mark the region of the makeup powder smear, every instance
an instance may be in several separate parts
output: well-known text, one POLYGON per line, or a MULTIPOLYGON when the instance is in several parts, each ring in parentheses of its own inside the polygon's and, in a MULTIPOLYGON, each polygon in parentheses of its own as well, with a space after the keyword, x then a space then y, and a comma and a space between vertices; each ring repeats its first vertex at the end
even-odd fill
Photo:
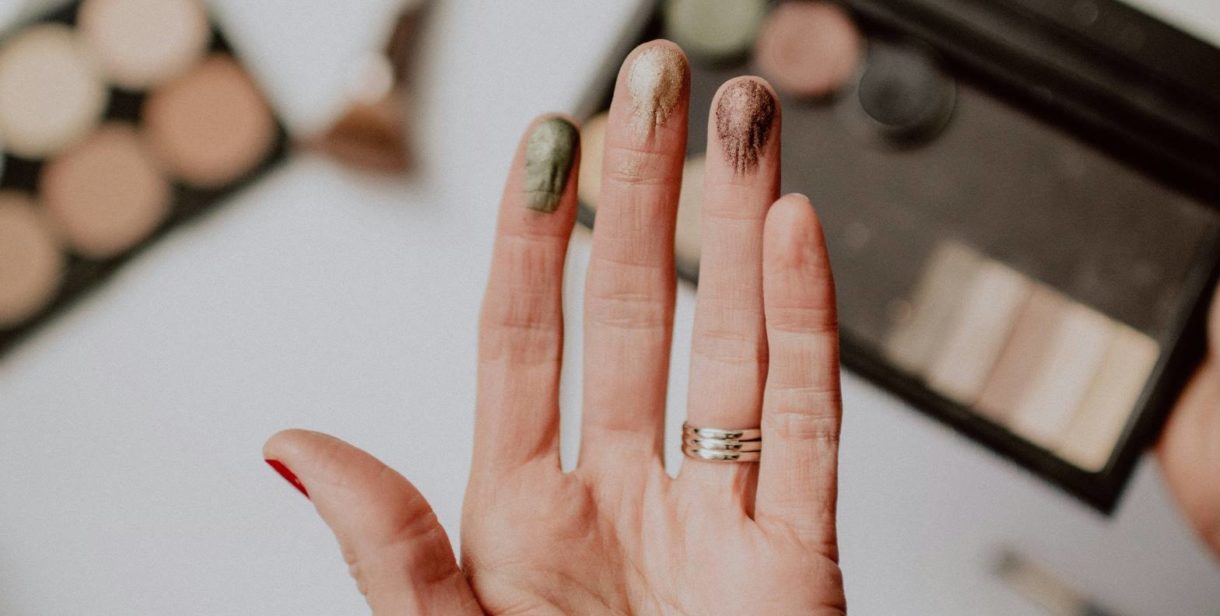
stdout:
POLYGON ((579 133, 572 124, 560 118, 554 118, 541 122, 531 133, 525 149, 525 168, 524 189, 527 197, 526 206, 531 209, 546 213, 554 212, 558 206, 570 172, 579 140, 579 133))
POLYGON ((775 113, 775 103, 768 89, 757 81, 746 79, 731 83, 721 94, 715 110, 715 125, 725 158, 738 175, 753 171, 757 166, 762 153, 762 148, 766 145, 775 113))
POLYGON ((641 51, 634 61, 627 79, 628 89, 633 100, 634 112, 633 128, 639 136, 646 137, 651 134, 654 127, 662 125, 676 106, 683 86, 686 65, 684 57, 676 50, 666 45, 652 45, 641 51))

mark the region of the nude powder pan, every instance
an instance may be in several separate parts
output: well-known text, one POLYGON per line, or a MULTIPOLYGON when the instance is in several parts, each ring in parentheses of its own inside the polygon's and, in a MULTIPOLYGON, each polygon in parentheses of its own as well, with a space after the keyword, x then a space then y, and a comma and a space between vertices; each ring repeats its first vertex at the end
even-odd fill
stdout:
POLYGON ((0 49, 0 131, 10 152, 29 158, 48 155, 80 138, 101 115, 106 103, 107 93, 96 67, 86 48, 68 27, 59 25, 43 25, 31 28, 16 35, 0 49))
POLYGON ((41 182, 43 203, 70 246, 78 254, 92 258, 108 258, 123 253, 148 236, 168 215, 170 200, 170 184, 145 146, 132 128, 124 124, 112 123, 100 127, 84 141, 51 160, 43 168, 41 182))
POLYGON ((28 197, 12 192, 0 192, 0 327, 20 323, 48 303, 59 285, 64 265, 64 259, 51 228, 28 197))
POLYGON ((71 3, 18 28, 0 42, 0 133, 4 151, 0 159, 2 207, 0 258, 0 354, 114 273, 122 264, 169 230, 207 211, 221 199, 270 169, 286 153, 286 133, 258 88, 198 0, 85 0, 71 3))
POLYGON ((787 2, 779 5, 767 16, 760 30, 755 52, 755 59, 761 72, 778 89, 799 97, 817 98, 830 95, 838 91, 855 73, 860 63, 863 44, 858 30, 844 9, 837 5, 823 2, 787 2))
POLYGON ((125 89, 143 89, 175 76, 188 68, 204 53, 211 38, 211 29, 202 6, 194 0, 85 0, 78 11, 78 27, 104 73, 118 86, 125 89))
POLYGON ((215 56, 207 59, 186 74, 152 93, 146 103, 145 112, 147 136, 152 147, 175 175, 188 183, 208 187, 229 183, 249 170, 265 156, 275 141, 276 126, 271 113, 250 77, 232 60, 225 56, 215 56))

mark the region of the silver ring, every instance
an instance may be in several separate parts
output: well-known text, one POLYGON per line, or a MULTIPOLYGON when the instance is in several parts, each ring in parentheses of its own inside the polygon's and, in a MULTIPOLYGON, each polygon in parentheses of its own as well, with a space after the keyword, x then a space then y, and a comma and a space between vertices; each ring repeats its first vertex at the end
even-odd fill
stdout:
POLYGON ((683 440, 683 444, 693 448, 720 451, 756 452, 761 450, 762 440, 748 441, 741 441, 721 439, 712 439, 696 437, 687 435, 683 440))
POLYGON ((701 428, 694 427, 684 422, 683 427, 683 433, 687 435, 712 439, 748 441, 759 440, 761 439, 762 434, 760 429, 733 429, 701 428))
POLYGON ((685 456, 693 459, 716 462, 757 462, 760 458, 762 443, 760 429, 735 429, 697 428, 685 423, 683 425, 682 451, 685 456))
POLYGON ((683 453, 688 457, 705 461, 724 462, 757 462, 760 458, 760 452, 745 452, 721 451, 693 448, 686 446, 682 446, 683 453))

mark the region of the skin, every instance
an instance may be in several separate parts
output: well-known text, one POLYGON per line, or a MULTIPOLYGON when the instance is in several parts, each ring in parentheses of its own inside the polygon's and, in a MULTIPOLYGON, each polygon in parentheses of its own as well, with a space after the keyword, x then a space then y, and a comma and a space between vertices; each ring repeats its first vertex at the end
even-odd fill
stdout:
POLYGON ((1220 288, 1213 298, 1209 320, 1208 353, 1181 395, 1156 447, 1156 452, 1167 483, 1185 516, 1220 560, 1220 449, 1220 288))
MULTIPOLYGON (((531 210, 524 161, 526 144, 535 127, 554 118, 541 117, 525 132, 504 191, 492 267, 480 323, 479 380, 474 457, 463 513, 460 563, 427 501, 409 481, 371 456, 334 437, 298 429, 278 433, 265 444, 264 456, 284 466, 334 532, 353 576, 375 614, 843 614, 845 606, 835 527, 837 459, 841 411, 834 290, 820 224, 809 202, 799 194, 779 197, 779 109, 756 168, 742 172, 728 161, 713 129, 707 149, 702 258, 691 366, 689 421, 694 425, 730 428, 762 425, 765 448, 758 464, 720 464, 687 460, 675 480, 665 474, 661 455, 674 295, 674 221, 686 135, 689 76, 669 121, 640 129, 620 72, 607 135, 604 182, 586 291, 584 420, 579 466, 565 475, 559 463, 558 392, 562 344, 562 269, 576 210, 576 160, 554 212, 531 210)), ((1220 551, 1220 330, 1220 305, 1212 313, 1211 352, 1184 393, 1157 449, 1168 483, 1202 537, 1220 551)))
POLYGON ((586 289, 584 403, 581 456, 575 471, 560 471, 558 394, 562 344, 562 270, 576 211, 576 163, 555 211, 546 213, 529 208, 523 157, 529 134, 545 117, 526 130, 504 190, 490 277, 481 314, 474 460, 464 503, 460 564, 426 500, 407 480, 368 454, 330 436, 299 430, 280 432, 265 444, 264 456, 288 467, 333 531, 361 591, 376 614, 843 614, 845 605, 835 530, 837 454, 841 410, 834 292, 821 227, 807 199, 798 195, 779 196, 779 107, 757 165, 743 174, 725 160, 715 129, 709 132, 703 227, 704 246, 691 366, 689 419, 693 425, 730 428, 762 426, 764 447, 760 462, 736 464, 686 460, 677 478, 666 475, 661 454, 675 291, 673 237, 687 127, 690 77, 683 56, 681 94, 666 121, 640 128, 624 78, 635 57, 650 46, 682 53, 670 42, 654 41, 630 54, 618 79, 606 137, 605 171, 586 289))

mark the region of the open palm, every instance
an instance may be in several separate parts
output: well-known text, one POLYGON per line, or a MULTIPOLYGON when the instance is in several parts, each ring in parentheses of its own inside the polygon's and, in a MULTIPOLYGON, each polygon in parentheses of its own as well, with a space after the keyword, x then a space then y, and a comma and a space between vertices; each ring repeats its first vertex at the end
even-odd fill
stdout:
POLYGON ((481 320, 474 460, 463 511, 461 565, 425 499, 408 481, 367 454, 329 436, 298 430, 282 432, 266 443, 265 456, 309 495, 335 533, 361 589, 376 613, 466 614, 735 613, 784 614, 841 613, 845 609, 835 530, 837 447, 841 412, 833 286, 820 226, 808 201, 798 194, 779 198, 780 109, 771 87, 755 77, 726 82, 712 105, 704 192, 700 284, 694 335, 688 417, 693 426, 739 429, 761 426, 764 448, 757 464, 686 460, 677 479, 663 470, 664 417, 675 286, 673 251, 675 213, 686 143, 689 79, 685 58, 673 44, 659 40, 636 48, 619 75, 606 138, 603 181, 586 293, 583 427, 579 465, 569 474, 559 468, 558 390, 562 356, 562 269, 576 210, 576 133, 568 119, 542 117, 528 129, 511 168, 502 202, 492 269, 481 320))

